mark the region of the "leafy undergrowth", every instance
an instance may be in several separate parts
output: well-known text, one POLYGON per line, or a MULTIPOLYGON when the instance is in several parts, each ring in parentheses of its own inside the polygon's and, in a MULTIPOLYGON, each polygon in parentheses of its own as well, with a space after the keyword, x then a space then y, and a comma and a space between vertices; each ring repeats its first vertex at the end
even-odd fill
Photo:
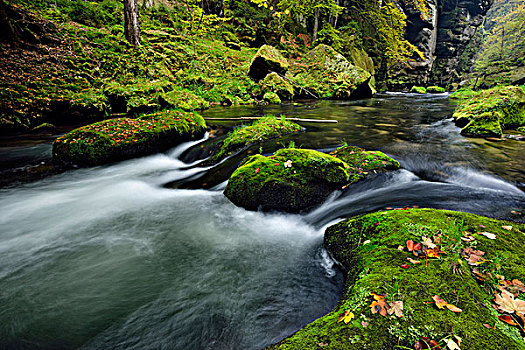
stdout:
POLYGON ((462 102, 456 109, 453 116, 457 124, 463 127, 461 133, 468 136, 502 136, 502 129, 508 129, 517 128, 525 125, 525 88, 517 86, 501 86, 495 88, 478 92, 471 98, 462 102))
POLYGON ((363 179, 371 173, 375 174, 381 172, 398 169, 400 166, 399 162, 379 151, 367 151, 361 148, 353 146, 342 146, 329 154, 345 162, 349 165, 350 179, 349 185, 350 184, 357 182, 363 179))
POLYGON ((173 146, 182 141, 201 136, 206 128, 206 124, 201 116, 192 112, 172 111, 168 110, 151 114, 144 115, 136 119, 124 118, 110 119, 85 126, 74 130, 56 139, 53 145, 53 159, 59 162, 90 166, 147 154, 157 151, 161 151, 173 146))
MULTIPOLYGON (((1 112, 0 131, 7 132, 31 128, 45 121, 63 124, 86 123, 106 118, 112 113, 139 113, 167 108, 178 108, 189 110, 206 108, 211 104, 238 104, 253 103, 252 95, 256 85, 247 75, 250 61, 256 50, 243 47, 238 50, 228 48, 220 38, 222 28, 199 37, 187 32, 181 21, 184 17, 175 9, 158 8, 141 11, 141 32, 142 46, 135 50, 125 41, 120 19, 92 23, 73 17, 85 24, 68 20, 69 6, 88 6, 81 1, 60 2, 58 7, 39 5, 30 1, 16 8, 26 16, 26 20, 37 24, 44 29, 36 37, 35 41, 22 47, 0 42, 0 68, 4 73, 0 86, 1 112)), ((119 1, 105 0, 104 6, 116 6, 114 16, 120 15, 119 1)), ((85 18, 99 18, 97 12, 85 18)))
POLYGON ((325 235, 325 246, 336 260, 340 262, 347 272, 345 291, 336 308, 325 316, 316 320, 288 338, 271 347, 282 349, 426 349, 525 349, 523 323, 525 289, 521 281, 525 281, 525 225, 491 219, 471 214, 430 209, 384 211, 360 216, 329 227, 325 235))
POLYGON ((256 121, 251 125, 238 128, 233 131, 223 142, 218 152, 212 157, 211 161, 215 162, 220 160, 236 151, 257 143, 261 143, 284 134, 294 133, 302 131, 302 127, 295 123, 286 120, 284 115, 279 118, 271 115, 268 115, 256 121))

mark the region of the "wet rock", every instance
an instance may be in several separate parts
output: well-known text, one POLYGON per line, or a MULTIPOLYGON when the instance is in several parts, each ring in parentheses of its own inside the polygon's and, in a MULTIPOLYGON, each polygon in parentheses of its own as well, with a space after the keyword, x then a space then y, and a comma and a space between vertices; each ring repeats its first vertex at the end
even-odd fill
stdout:
POLYGON ((248 75, 253 79, 257 81, 262 79, 272 72, 275 72, 279 74, 284 75, 288 69, 289 65, 287 61, 276 48, 268 45, 263 45, 258 51, 252 60, 250 65, 250 69, 248 75))
POLYGON ((53 160, 60 164, 71 164, 81 166, 92 166, 132 158, 166 150, 182 142, 202 137, 206 128, 206 124, 200 115, 191 112, 171 111, 164 111, 153 114, 145 115, 137 119, 125 118, 112 119, 88 125, 74 130, 56 139, 53 145, 53 160))
POLYGON ((56 128, 55 125, 48 123, 43 123, 31 129, 31 133, 51 133, 55 132, 56 128))
POLYGON ((348 165, 339 159, 314 150, 296 149, 281 149, 272 156, 268 157, 257 155, 247 158, 236 171, 232 174, 224 193, 234 204, 249 210, 271 210, 289 212, 298 212, 310 209, 320 204, 333 192, 339 189, 347 183, 349 178, 348 165))

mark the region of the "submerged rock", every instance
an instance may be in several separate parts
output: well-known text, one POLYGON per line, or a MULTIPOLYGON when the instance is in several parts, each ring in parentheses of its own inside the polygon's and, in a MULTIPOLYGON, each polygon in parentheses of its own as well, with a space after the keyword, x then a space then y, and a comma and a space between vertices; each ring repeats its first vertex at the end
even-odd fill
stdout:
POLYGON ((516 86, 505 86, 482 91, 478 93, 473 97, 462 102, 456 109, 453 115, 454 120, 458 126, 463 127, 460 134, 468 136, 489 137, 502 137, 502 129, 509 129, 518 128, 525 125, 525 93, 524 89, 516 86))
MULTIPOLYGON (((371 85, 371 75, 363 69, 353 65, 343 56, 337 52, 332 47, 322 44, 320 44, 304 56, 292 66, 293 80, 301 87, 313 93, 320 98, 346 99, 371 97, 375 92, 374 88, 371 85)), ((311 97, 306 94, 305 97, 311 97)))
MULTIPOLYGON (((324 245, 333 258, 340 263, 346 272, 345 290, 337 306, 328 314, 314 321, 269 349, 378 349, 387 350, 415 348, 414 344, 423 336, 438 341, 442 349, 448 348, 446 344, 450 338, 457 343, 461 340, 461 349, 525 349, 525 345, 517 327, 511 326, 497 319, 498 313, 493 306, 494 293, 500 293, 516 280, 524 281, 525 241, 525 225, 497 220, 466 213, 429 209, 385 211, 359 216, 331 226, 325 232, 324 245), (407 250, 408 240, 422 245, 415 253, 407 250), (443 305, 439 308, 434 301, 436 296, 453 306, 450 310, 443 305), (437 244, 436 258, 429 253, 431 244, 437 244), (347 317, 343 322, 340 317, 346 313, 347 317)), ((525 293, 513 289, 514 296, 525 293)))
POLYGON ((287 61, 276 48, 268 45, 263 45, 258 51, 252 60, 250 65, 250 69, 248 75, 255 80, 258 81, 262 79, 272 72, 284 75, 288 69, 289 66, 287 61))
POLYGON ((99 122, 76 129, 56 139, 53 145, 53 160, 60 163, 73 164, 80 166, 92 166, 136 157, 162 151, 174 146, 181 142, 202 137, 206 128, 205 120, 197 113, 176 111, 164 111, 159 113, 145 115, 137 119, 125 118, 112 119, 99 122))
POLYGON ((233 203, 249 210, 274 210, 288 212, 297 212, 313 208, 321 203, 334 191, 345 185, 349 179, 348 165, 339 159, 314 150, 296 149, 291 148, 278 150, 273 156, 266 157, 261 155, 252 156, 246 159, 236 171, 232 174, 224 193, 233 203))

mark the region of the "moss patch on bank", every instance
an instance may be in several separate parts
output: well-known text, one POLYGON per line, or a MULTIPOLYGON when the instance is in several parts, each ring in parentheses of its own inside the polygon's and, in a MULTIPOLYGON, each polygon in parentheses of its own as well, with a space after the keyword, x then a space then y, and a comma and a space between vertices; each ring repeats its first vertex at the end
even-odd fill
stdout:
POLYGON ((206 126, 203 118, 197 114, 192 112, 172 111, 168 110, 151 114, 144 115, 136 119, 126 118, 120 118, 107 120, 88 125, 74 130, 56 139, 53 145, 53 159, 58 162, 86 166, 97 165, 144 155, 165 150, 183 141, 201 137, 204 133, 206 126))
POLYGON ((473 97, 461 103, 456 109, 453 115, 454 120, 459 126, 463 127, 461 134, 468 136, 495 136, 499 137, 503 134, 503 129, 514 129, 525 125, 525 92, 524 88, 516 86, 505 86, 482 91, 478 93, 473 97))
POLYGON ((497 220, 465 213, 428 209, 386 211, 364 215, 344 221, 328 228, 325 235, 325 246, 333 257, 342 264, 347 274, 345 289, 340 301, 333 311, 309 324, 293 335, 270 348, 275 349, 406 349, 413 349, 415 342, 424 337, 438 341, 442 349, 446 349, 446 342, 451 339, 457 342, 456 336, 461 337, 461 349, 525 349, 525 345, 518 329, 498 320, 499 313, 492 307, 495 288, 498 283, 498 276, 504 276, 507 281, 525 279, 525 248, 525 225, 497 220), (410 262, 406 258, 419 259, 406 249, 406 241, 420 242, 423 236, 430 237, 441 235, 440 249, 447 254, 440 254, 440 258, 423 259, 416 265, 410 262), (403 316, 372 314, 370 306, 373 300, 372 293, 385 293, 387 302, 401 301, 403 305, 403 316), (483 264, 471 267, 459 252, 468 247, 485 252, 483 264), (433 300, 435 295, 463 310, 459 313, 437 308, 433 300), (338 321, 339 316, 347 311, 352 312, 356 316, 348 324, 338 321), (489 232, 496 235, 496 239, 492 240, 476 232, 489 232), (475 239, 467 243, 460 239, 468 233, 475 239), (474 267, 478 269, 483 281, 476 280, 474 267), (402 252, 398 246, 405 247, 402 252))

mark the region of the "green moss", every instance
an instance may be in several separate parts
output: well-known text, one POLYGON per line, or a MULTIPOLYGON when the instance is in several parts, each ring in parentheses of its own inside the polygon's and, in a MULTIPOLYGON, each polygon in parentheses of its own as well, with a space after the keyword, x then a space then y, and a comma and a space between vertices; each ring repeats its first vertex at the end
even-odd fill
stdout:
POLYGON ((467 88, 461 88, 454 92, 448 97, 451 99, 462 100, 469 99, 476 95, 476 92, 471 89, 467 88))
POLYGON ((321 98, 329 98, 346 99, 351 98, 354 92, 362 94, 362 96, 371 96, 373 93, 373 89, 369 84, 371 77, 369 73, 364 70, 349 63, 344 56, 335 51, 332 47, 322 44, 316 47, 298 60, 291 68, 293 79, 298 85, 312 92, 321 98))
POLYGON ((311 150, 287 148, 279 150, 272 156, 268 157, 257 155, 247 158, 232 175, 225 190, 224 194, 235 204, 250 210, 256 210, 260 207, 264 210, 275 210, 293 212, 309 209, 325 200, 328 195, 348 182, 349 176, 346 163, 331 156, 317 151, 311 150))
POLYGON ((271 104, 281 104, 282 102, 278 95, 276 93, 272 92, 266 92, 263 97, 263 100, 271 104))
POLYGON ((495 286, 489 281, 478 283, 471 275, 472 268, 459 255, 460 248, 468 246, 484 251, 487 262, 478 266, 481 272, 502 275, 508 280, 525 278, 525 248, 525 225, 500 221, 465 213, 428 209, 386 211, 364 215, 344 221, 328 228, 325 235, 325 246, 333 257, 341 263, 347 274, 345 290, 339 303, 333 311, 308 325, 293 335, 270 348, 281 349, 318 349, 323 342, 328 349, 412 349, 419 337, 425 336, 440 342, 441 348, 446 348, 445 341, 455 335, 462 338, 461 349, 525 349, 525 345, 517 329, 497 320, 497 313, 491 306, 495 286), (405 246, 407 240, 420 241, 423 234, 427 237, 442 233, 441 247, 446 253, 439 259, 422 260, 418 266, 407 261, 408 257, 416 258, 410 252, 398 250, 398 246, 405 246), (399 318, 392 315, 386 317, 371 313, 371 292, 386 293, 387 302, 402 301, 404 305, 403 317, 399 318), (462 313, 454 313, 446 309, 438 309, 431 298, 436 295, 462 309, 462 313), (338 316, 350 309, 357 318, 349 323, 337 322, 338 316), (459 238, 467 230, 476 238, 471 242, 464 242, 459 238), (481 230, 496 234, 496 239, 492 240, 475 233, 481 230), (513 226, 511 231, 503 229, 504 225, 513 226), (400 268, 401 264, 410 264, 408 269, 400 268), (496 327, 488 329, 482 324, 488 324, 496 327), (366 329, 361 322, 368 322, 366 329))
POLYGON ((187 90, 179 87, 175 87, 174 90, 160 95, 159 97, 160 103, 163 107, 168 108, 180 108, 186 111, 201 110, 209 108, 210 104, 202 98, 187 90))
POLYGON ((284 116, 280 118, 270 115, 268 115, 254 122, 252 125, 239 128, 230 134, 224 141, 219 151, 212 157, 212 161, 215 162, 233 153, 234 152, 254 144, 263 142, 284 134, 294 133, 302 131, 302 127, 295 123, 286 120, 284 116))
POLYGON ((199 114, 170 110, 152 114, 144 115, 136 119, 124 118, 112 119, 88 125, 74 130, 56 139, 53 145, 53 157, 56 162, 71 163, 84 166, 90 166, 130 158, 164 150, 186 140, 198 137, 203 134, 206 124, 199 114))
POLYGON ((430 86, 426 88, 426 92, 429 93, 442 93, 446 92, 445 88, 444 88, 437 86, 430 86))
POLYGON ((472 98, 462 101, 455 111, 453 117, 458 125, 465 126, 461 133, 470 136, 502 136, 502 129, 510 129, 519 127, 525 125, 525 92, 522 88, 515 86, 502 86, 476 93, 472 98))
POLYGON ((361 148, 352 146, 343 146, 330 153, 333 156, 347 163, 349 167, 348 169, 350 174, 350 184, 357 182, 365 178, 368 174, 381 172, 398 169, 400 166, 399 162, 379 151, 367 151, 361 148))
POLYGON ((259 82, 259 86, 262 93, 272 92, 278 95, 279 99, 290 100, 294 97, 294 89, 291 83, 280 76, 276 73, 269 73, 264 79, 259 82))
POLYGON ((424 87, 417 86, 413 86, 410 91, 412 93, 416 93, 425 94, 427 91, 428 90, 424 87))

